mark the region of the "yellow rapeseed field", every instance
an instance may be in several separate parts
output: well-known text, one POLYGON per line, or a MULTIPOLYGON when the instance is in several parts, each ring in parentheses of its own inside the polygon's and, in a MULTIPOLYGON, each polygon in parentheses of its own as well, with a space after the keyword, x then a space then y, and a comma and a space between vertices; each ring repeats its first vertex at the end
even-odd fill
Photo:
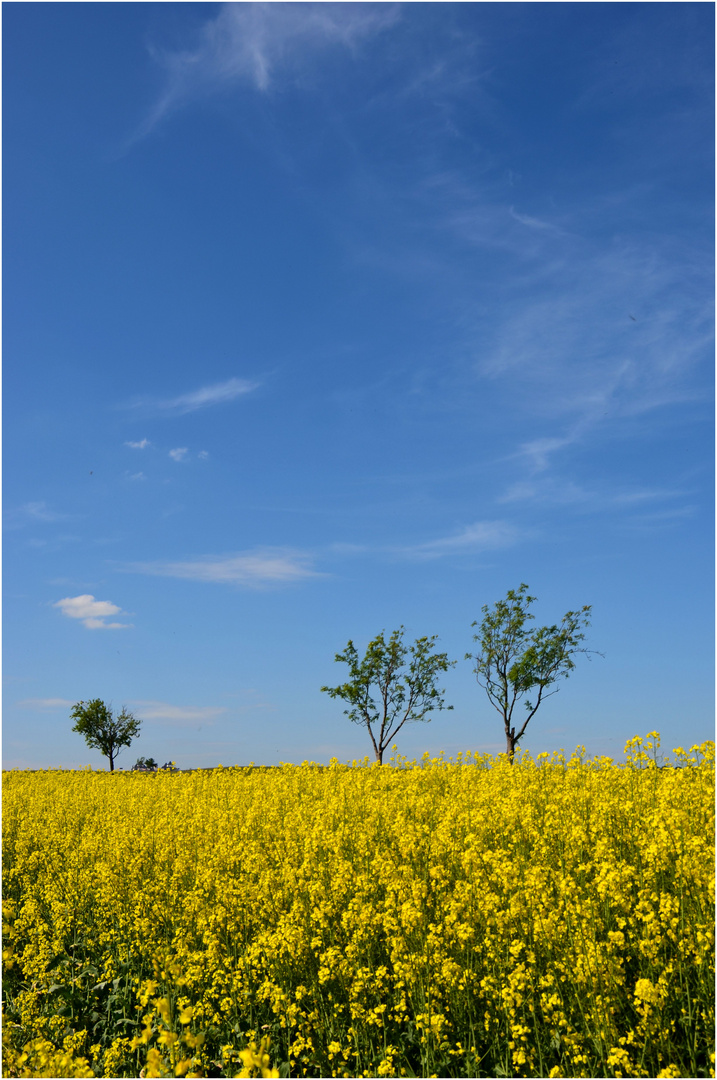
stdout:
POLYGON ((714 743, 676 752, 667 768, 656 765, 658 736, 629 741, 625 765, 584 754, 519 755, 512 768, 504 756, 364 763, 247 768, 150 775, 85 771, 10 772, 4 774, 4 1076, 432 1076, 643 1077, 714 1076, 714 743))

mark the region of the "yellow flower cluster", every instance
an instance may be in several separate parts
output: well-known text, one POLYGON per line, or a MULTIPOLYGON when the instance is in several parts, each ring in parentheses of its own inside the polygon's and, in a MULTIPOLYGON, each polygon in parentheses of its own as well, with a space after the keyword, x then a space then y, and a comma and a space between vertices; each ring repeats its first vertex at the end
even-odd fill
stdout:
POLYGON ((479 755, 392 762, 245 768, 149 775, 96 772, 5 773, 3 802, 5 1076, 40 1076, 64 1054, 62 1076, 572 1076, 639 1077, 714 1076, 714 745, 706 743, 657 766, 658 735, 629 741, 624 765, 584 754, 518 755, 515 762, 479 755))

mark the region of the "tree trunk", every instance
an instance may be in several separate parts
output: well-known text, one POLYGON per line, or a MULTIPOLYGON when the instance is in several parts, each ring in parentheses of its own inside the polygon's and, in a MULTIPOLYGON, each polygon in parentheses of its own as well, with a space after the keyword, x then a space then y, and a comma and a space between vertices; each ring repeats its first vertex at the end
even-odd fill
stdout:
POLYGON ((383 751, 383 747, 378 747, 376 754, 376 760, 378 764, 382 765, 383 751))
POLYGON ((509 730, 506 730, 506 737, 507 741, 506 752, 508 756, 510 764, 513 765, 515 750, 517 743, 515 735, 515 727, 509 730))
POLYGON ((110 753, 109 757, 110 767, 110 772, 114 771, 114 759, 112 755, 110 753))

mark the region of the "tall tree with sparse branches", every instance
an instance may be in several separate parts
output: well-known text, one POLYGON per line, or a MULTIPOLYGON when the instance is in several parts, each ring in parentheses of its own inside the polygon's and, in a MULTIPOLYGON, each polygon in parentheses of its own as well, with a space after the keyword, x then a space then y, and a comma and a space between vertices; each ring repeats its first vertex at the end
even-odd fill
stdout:
MULTIPOLYGON (((560 624, 532 629, 526 624, 535 617, 528 610, 536 599, 528 594, 528 586, 522 583, 517 590, 509 590, 505 599, 497 602, 492 609, 486 605, 482 606, 483 619, 473 639, 479 647, 476 655, 467 653, 465 658, 474 661, 477 680, 502 718, 506 737, 506 751, 512 764, 515 750, 529 723, 544 700, 558 691, 559 687, 551 688, 560 678, 566 678, 575 666, 573 658, 579 654, 589 655, 592 651, 582 645, 585 636, 582 630, 589 625, 590 604, 566 613, 560 624), (526 711, 522 724, 514 715, 516 707, 521 701, 526 711)), ((475 620, 471 626, 479 626, 475 620)))
POLYGON ((334 688, 322 687, 331 697, 343 699, 350 707, 344 711, 351 721, 367 728, 378 764, 382 764, 384 753, 406 722, 430 721, 429 712, 453 708, 444 704, 444 692, 436 686, 437 676, 454 665, 456 661, 448 661, 447 654, 434 652, 436 636, 419 638, 409 647, 403 642, 404 630, 403 625, 386 640, 383 631, 370 643, 362 660, 350 639, 343 653, 336 654, 335 661, 349 664, 349 681, 334 688))
POLYGON ((111 708, 100 699, 94 699, 86 703, 81 701, 74 706, 71 716, 76 722, 72 730, 83 735, 89 747, 98 750, 109 759, 110 771, 114 771, 114 763, 122 748, 130 745, 133 738, 138 737, 140 732, 140 722, 130 713, 125 708, 115 717, 111 708))

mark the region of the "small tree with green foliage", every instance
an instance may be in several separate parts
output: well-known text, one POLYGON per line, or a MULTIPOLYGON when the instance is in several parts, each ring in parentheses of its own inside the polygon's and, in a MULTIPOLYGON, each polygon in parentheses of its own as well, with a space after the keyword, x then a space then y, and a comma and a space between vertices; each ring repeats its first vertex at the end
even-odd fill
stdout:
MULTIPOLYGON (((592 652, 581 645, 584 639, 583 629, 589 625, 590 604, 566 613, 560 624, 532 629, 526 624, 535 617, 528 610, 535 598, 527 594, 528 586, 522 583, 517 591, 509 590, 505 600, 498 601, 491 610, 487 605, 482 606, 483 618, 478 632, 472 639, 480 645, 477 655, 466 653, 466 658, 474 661, 477 680, 502 718, 506 737, 506 751, 512 764, 516 746, 544 699, 558 692, 559 687, 549 690, 559 679, 567 677, 575 665, 573 656, 592 652), (522 698, 527 714, 521 726, 518 719, 514 724, 514 710, 522 698)), ((479 626, 475 620, 471 626, 479 626)))
POLYGON ((444 692, 436 687, 437 676, 456 663, 447 659, 447 654, 434 652, 436 636, 419 638, 409 647, 403 643, 404 629, 403 625, 386 640, 383 631, 369 644, 361 660, 353 642, 349 641, 343 653, 336 654, 335 661, 349 664, 349 681, 334 688, 322 687, 331 697, 343 699, 350 707, 344 711, 351 721, 367 728, 378 763, 382 765, 384 753, 406 722, 430 721, 429 712, 453 708, 444 704, 444 692))
POLYGON ((145 770, 154 771, 159 768, 158 763, 153 757, 147 758, 139 757, 133 767, 133 770, 145 770))
POLYGON ((110 771, 114 771, 114 763, 122 748, 130 745, 133 738, 138 737, 140 733, 140 722, 124 708, 115 718, 111 709, 100 699, 94 699, 86 703, 81 701, 74 706, 71 716, 76 722, 72 730, 82 734, 90 748, 98 750, 109 759, 110 771))

